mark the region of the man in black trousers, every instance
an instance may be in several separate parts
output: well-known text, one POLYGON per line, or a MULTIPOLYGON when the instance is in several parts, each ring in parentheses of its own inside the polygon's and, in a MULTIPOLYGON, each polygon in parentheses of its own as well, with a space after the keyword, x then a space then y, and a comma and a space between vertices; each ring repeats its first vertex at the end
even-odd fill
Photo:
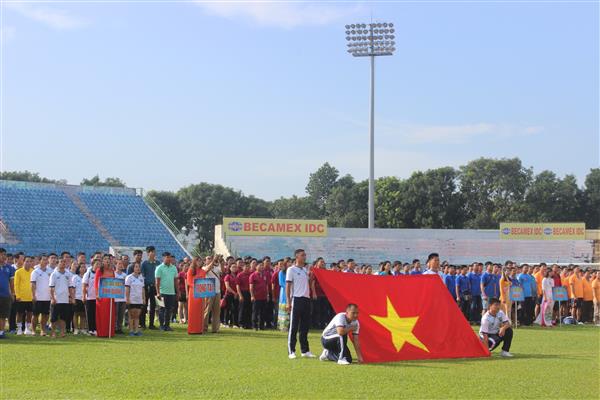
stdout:
POLYGON ((309 278, 306 263, 306 253, 301 249, 295 250, 295 264, 290 267, 286 272, 286 308, 290 316, 290 325, 288 337, 288 355, 291 360, 297 358, 295 352, 298 330, 302 357, 311 358, 316 357, 309 351, 308 334, 311 319, 310 310, 311 303, 310 298, 309 278))

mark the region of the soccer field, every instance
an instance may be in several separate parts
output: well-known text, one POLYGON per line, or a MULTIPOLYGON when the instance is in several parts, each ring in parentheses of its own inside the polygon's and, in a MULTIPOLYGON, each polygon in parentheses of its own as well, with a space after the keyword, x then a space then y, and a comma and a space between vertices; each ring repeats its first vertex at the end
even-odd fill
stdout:
MULTIPOLYGON (((0 342, 0 395, 1 399, 118 398, 430 398, 552 398, 598 399, 600 395, 599 347, 600 329, 592 326, 576 326, 545 330, 538 328, 520 328, 516 330, 511 352, 516 356, 512 359, 501 359, 496 351, 490 359, 437 360, 342 366, 313 359, 288 360, 286 352, 286 334, 279 332, 257 332, 226 329, 216 335, 187 336, 184 326, 174 325, 175 332, 145 331, 145 336, 132 338, 125 336, 109 339, 86 337, 70 337, 65 339, 13 336, 0 342)), ((315 331, 310 334, 311 351, 320 354, 319 333, 315 331)))

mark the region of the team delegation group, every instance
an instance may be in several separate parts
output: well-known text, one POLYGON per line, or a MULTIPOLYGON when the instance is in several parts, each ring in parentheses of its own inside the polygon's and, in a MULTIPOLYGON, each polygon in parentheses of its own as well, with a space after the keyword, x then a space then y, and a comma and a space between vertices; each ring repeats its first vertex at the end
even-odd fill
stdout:
MULTIPOLYGON (((324 329, 321 340, 324 349, 321 359, 346 364, 352 362, 347 343, 350 331, 359 362, 362 358, 359 341, 358 306, 349 304, 345 312, 335 315, 312 270, 316 268, 327 268, 324 259, 319 257, 310 265, 306 265, 306 253, 299 248, 293 256, 273 262, 268 256, 262 259, 213 256, 185 258, 179 262, 167 251, 159 262, 154 246, 147 246, 145 261, 141 250, 134 251, 132 260, 126 255, 119 257, 97 252, 88 259, 83 252, 74 257, 69 253, 30 256, 20 253, 12 255, 0 248, 0 338, 4 338, 8 319, 9 332, 19 335, 33 335, 63 337, 68 333, 107 337, 123 333, 126 325, 130 336, 141 336, 141 329, 156 329, 155 318, 158 313, 159 330, 171 331, 170 323, 177 321, 187 325, 188 333, 218 332, 221 327, 252 329, 277 329, 288 331, 288 355, 294 359, 298 332, 302 357, 314 357, 310 351, 307 336, 309 328, 324 329), (96 297, 101 277, 124 279, 125 298, 114 300, 96 297), (214 278, 215 296, 197 299, 193 294, 194 281, 198 278, 214 278)), ((577 266, 518 265, 508 260, 505 265, 476 263, 456 267, 445 262, 441 264, 437 253, 431 253, 423 270, 419 259, 409 263, 383 261, 376 272, 371 265, 358 265, 351 259, 331 263, 329 269, 345 273, 369 274, 394 276, 428 274, 438 274, 465 316, 471 323, 480 325, 480 338, 492 349, 503 343, 502 356, 508 356, 512 338, 511 321, 515 307, 520 324, 529 325, 535 322, 542 326, 552 327, 560 316, 571 316, 574 323, 592 322, 600 326, 600 273, 590 270, 583 271, 577 266), (522 287, 524 301, 517 307, 513 306, 509 294, 512 286, 522 287), (552 287, 565 286, 570 301, 559 303, 554 301, 552 287)))

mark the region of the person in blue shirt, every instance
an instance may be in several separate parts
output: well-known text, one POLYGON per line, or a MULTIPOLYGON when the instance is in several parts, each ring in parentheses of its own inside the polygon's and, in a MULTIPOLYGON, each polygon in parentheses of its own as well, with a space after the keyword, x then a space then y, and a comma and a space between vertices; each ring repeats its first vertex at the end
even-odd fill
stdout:
POLYGON ((530 324, 532 324, 535 317, 536 300, 538 296, 538 289, 537 282, 534 276, 533 275, 533 267, 529 267, 529 274, 528 272, 531 293, 532 301, 530 305, 529 314, 530 320, 530 324))
POLYGON ((482 274, 481 278, 481 282, 480 286, 482 294, 482 303, 483 309, 487 310, 488 306, 489 299, 494 298, 499 299, 499 280, 498 276, 494 272, 494 267, 492 263, 486 263, 487 270, 482 274))
POLYGON ((145 300, 146 302, 145 307, 143 307, 139 318, 140 327, 144 329, 146 328, 146 313, 148 301, 150 305, 148 325, 148 329, 156 329, 155 324, 156 302, 155 297, 157 293, 155 283, 155 269, 161 264, 156 258, 156 251, 154 246, 148 246, 146 249, 148 259, 141 263, 141 270, 144 281, 145 300))
POLYGON ((449 269, 449 273, 446 275, 445 280, 445 284, 449 291, 453 299, 455 298, 456 275, 456 271, 454 266, 450 266, 449 269))
POLYGON ((0 248, 0 340, 5 338, 4 328, 6 324, 6 320, 9 316, 12 302, 13 302, 15 294, 14 285, 14 278, 15 270, 12 265, 6 264, 7 255, 5 248, 0 248))
POLYGON ((475 324, 479 324, 481 319, 482 312, 481 291, 481 272, 483 268, 483 263, 473 263, 473 270, 467 274, 469 280, 471 295, 470 321, 475 324))
POLYGON ((456 299, 463 314, 468 321, 469 318, 469 314, 471 298, 470 285, 469 279, 467 276, 468 267, 465 265, 463 265, 460 270, 460 274, 456 278, 455 293, 456 299))
POLYGON ((413 267, 410 273, 410 275, 417 275, 422 274, 420 262, 420 260, 416 259, 414 259, 412 263, 413 267))

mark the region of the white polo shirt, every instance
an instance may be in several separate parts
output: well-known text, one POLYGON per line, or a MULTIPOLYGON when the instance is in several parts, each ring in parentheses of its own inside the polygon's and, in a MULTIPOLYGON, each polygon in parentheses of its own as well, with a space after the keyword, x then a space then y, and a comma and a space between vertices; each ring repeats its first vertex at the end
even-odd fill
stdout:
POLYGON ((480 335, 484 333, 486 334, 490 334, 494 335, 498 333, 502 324, 510 321, 506 315, 503 311, 499 311, 495 316, 491 315, 488 310, 483 316, 481 322, 480 330, 479 331, 480 335))
POLYGON ((346 317, 346 314, 342 312, 335 315, 335 316, 330 322, 324 330, 321 336, 326 339, 333 337, 339 336, 337 332, 337 327, 342 327, 346 329, 354 328, 353 335, 359 335, 360 325, 358 320, 355 320, 349 323, 346 317))
POLYGON ((442 272, 441 271, 435 272, 433 270, 427 269, 424 273, 423 271, 423 275, 438 275, 442 281, 443 283, 444 281, 444 276, 442 272))
POLYGON ((291 282, 292 286, 291 297, 301 297, 310 298, 310 292, 309 283, 308 270, 307 266, 303 267, 299 267, 294 265, 287 269, 286 274, 286 282, 291 282))
POLYGON ((47 266, 45 270, 42 270, 38 265, 38 268, 33 270, 31 275, 30 282, 35 282, 36 284, 35 295, 36 301, 51 301, 49 283, 52 272, 51 268, 47 266))
POLYGON ((49 281, 49 287, 54 288, 55 292, 55 296, 57 304, 69 304, 69 288, 73 287, 71 282, 72 280, 72 275, 70 271, 66 270, 61 273, 58 268, 51 274, 49 281))
MULTIPOLYGON (((124 272, 121 272, 115 271, 115 278, 120 279, 122 279, 124 282, 127 276, 128 275, 124 272)), ((122 298, 117 298, 113 300, 116 302, 125 302, 126 300, 126 298, 124 297, 122 298)))
POLYGON ((144 278, 140 273, 137 278, 134 274, 131 274, 126 276, 125 282, 125 286, 130 288, 130 292, 129 296, 130 304, 143 304, 143 295, 142 295, 144 288, 144 278))
POLYGON ((81 301, 82 299, 82 277, 76 274, 73 274, 71 281, 71 285, 75 288, 75 299, 81 301))
POLYGON ((87 284, 88 285, 87 292, 87 300, 96 300, 95 280, 95 271, 94 273, 92 269, 88 269, 85 273, 82 280, 82 284, 87 284))

